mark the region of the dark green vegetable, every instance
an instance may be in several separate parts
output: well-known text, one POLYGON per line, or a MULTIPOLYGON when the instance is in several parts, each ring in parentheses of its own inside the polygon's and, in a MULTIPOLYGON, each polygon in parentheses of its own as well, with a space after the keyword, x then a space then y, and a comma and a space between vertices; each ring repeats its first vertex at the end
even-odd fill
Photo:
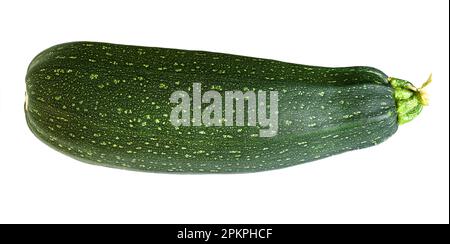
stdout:
MULTIPOLYGON (((421 89, 417 89, 409 82, 387 76, 379 70, 369 67, 326 68, 294 64, 271 60, 218 53, 85 42, 76 42, 54 46, 40 53, 30 64, 26 78, 27 92, 25 111, 29 127, 38 138, 57 150, 82 161, 105 166, 155 172, 202 173, 225 173, 252 172, 286 167, 381 143, 396 132, 398 125, 409 121, 418 115, 426 102, 421 89), (193 83, 200 83, 202 91, 214 90, 224 95, 226 91, 255 91, 278 92, 278 124, 276 132, 268 137, 259 136, 263 126, 206 126, 203 122, 198 126, 174 126, 170 120, 172 109, 178 104, 170 103, 170 96, 175 91, 185 91, 192 97, 193 83)), ((276 115, 268 109, 267 117, 276 115)), ((193 125, 198 122, 188 120, 188 124, 193 125)), ((226 120, 220 119, 220 125, 224 125, 226 120)), ((191 119, 195 113, 188 112, 191 119)))

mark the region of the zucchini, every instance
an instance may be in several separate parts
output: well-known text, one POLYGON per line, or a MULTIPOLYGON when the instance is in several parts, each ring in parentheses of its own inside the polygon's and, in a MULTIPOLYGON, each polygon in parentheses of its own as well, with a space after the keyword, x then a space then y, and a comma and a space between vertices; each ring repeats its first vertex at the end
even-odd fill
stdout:
POLYGON ((422 88, 416 88, 407 81, 389 77, 379 70, 369 67, 347 67, 335 68, 301 65, 265 59, 209 52, 133 46, 91 42, 74 42, 54 46, 42 52, 33 59, 27 71, 25 113, 29 128, 41 140, 53 148, 78 160, 104 166, 151 172, 201 173, 230 173, 253 172, 282 168, 327 157, 347 151, 369 147, 381 143, 395 133, 399 125, 408 122, 418 115, 426 103, 422 88), (226 118, 237 118, 240 104, 244 103, 249 109, 251 101, 259 103, 257 119, 253 110, 244 109, 245 121, 231 121, 226 118), (239 91, 244 94, 255 94, 258 98, 245 97, 235 100, 230 94, 239 95, 239 91), (173 97, 175 90, 185 94, 188 98, 173 97), (225 104, 228 97, 235 106, 227 109, 225 104), (179 108, 178 124, 172 120, 179 108), (217 96, 208 99, 206 91, 217 96), (210 110, 214 102, 216 110, 210 110), (265 114, 258 113, 266 108, 265 114))

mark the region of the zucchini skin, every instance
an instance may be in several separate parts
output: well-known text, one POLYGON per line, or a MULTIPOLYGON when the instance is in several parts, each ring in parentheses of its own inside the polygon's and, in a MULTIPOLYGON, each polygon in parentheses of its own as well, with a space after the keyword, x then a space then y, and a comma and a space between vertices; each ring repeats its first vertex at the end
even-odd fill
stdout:
POLYGON ((75 42, 62 44, 49 48, 35 57, 29 66, 26 78, 27 98, 25 106, 26 119, 30 129, 38 138, 58 151, 85 162, 104 166, 151 172, 200 173, 235 173, 254 172, 282 168, 331 156, 347 151, 364 148, 381 143, 395 133, 398 127, 394 91, 384 73, 372 67, 352 67, 336 68, 309 66, 264 59, 210 52, 134 46, 89 42, 75 42), (214 89, 220 92, 234 90, 250 90, 279 91, 277 136, 264 138, 258 136, 259 127, 193 126, 176 128, 168 121, 174 104, 168 100, 172 92, 178 90, 192 92, 193 82, 201 82, 203 91, 214 89))

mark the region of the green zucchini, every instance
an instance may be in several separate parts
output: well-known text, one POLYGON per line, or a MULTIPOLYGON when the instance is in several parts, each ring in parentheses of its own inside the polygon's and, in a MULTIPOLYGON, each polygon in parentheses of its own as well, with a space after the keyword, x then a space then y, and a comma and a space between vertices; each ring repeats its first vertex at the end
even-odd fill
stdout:
MULTIPOLYGON (((253 172, 282 168, 327 157, 347 151, 364 148, 381 143, 395 133, 399 125, 408 122, 418 115, 426 103, 422 88, 415 88, 410 82, 389 77, 379 70, 369 67, 350 67, 336 68, 309 66, 257 58, 210 52, 134 46, 89 42, 74 42, 54 46, 42 52, 33 59, 27 71, 25 112, 28 126, 38 138, 53 148, 78 160, 104 166, 151 172, 200 173, 230 173, 253 172), (182 124, 175 124, 170 121, 175 107, 181 106, 170 99, 174 91, 183 91, 189 95, 188 103, 195 103, 195 85, 205 91, 214 91, 224 97, 228 91, 251 91, 258 95, 276 92, 278 98, 261 106, 267 109, 266 118, 277 117, 276 125, 259 123, 250 124, 250 109, 243 125, 237 127, 238 121, 227 124, 223 103, 218 105, 222 112, 213 113, 216 124, 208 124, 194 119, 195 113, 204 112, 209 103, 188 104, 186 108, 195 110, 179 113, 187 116, 182 124), (261 136, 261 132, 268 126, 275 126, 272 135, 261 136), (268 108, 276 103, 277 112, 268 108)), ((228 115, 237 116, 237 102, 236 107, 228 115)), ((246 96, 247 108, 251 99, 246 96)), ((262 116, 258 121, 265 121, 262 116)))

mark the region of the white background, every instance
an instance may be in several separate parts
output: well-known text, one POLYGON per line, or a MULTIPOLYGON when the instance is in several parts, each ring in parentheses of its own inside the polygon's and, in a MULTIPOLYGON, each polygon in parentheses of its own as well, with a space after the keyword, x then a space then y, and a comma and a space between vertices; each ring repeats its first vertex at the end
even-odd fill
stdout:
POLYGON ((135 1, 0 1, 0 38, 0 223, 449 223, 449 218, 449 23, 448 1, 439 0, 313 1, 135 1), (260 57, 305 64, 331 66, 367 65, 379 68, 389 75, 409 80, 419 86, 432 71, 435 79, 428 89, 431 99, 430 105, 411 123, 401 126, 396 134, 381 145, 286 169, 252 174, 228 175, 174 175, 132 172, 89 165, 74 160, 51 149, 34 137, 27 127, 23 110, 26 68, 32 58, 42 50, 55 44, 77 40, 101 41, 117 43, 215 51, 260 57))

